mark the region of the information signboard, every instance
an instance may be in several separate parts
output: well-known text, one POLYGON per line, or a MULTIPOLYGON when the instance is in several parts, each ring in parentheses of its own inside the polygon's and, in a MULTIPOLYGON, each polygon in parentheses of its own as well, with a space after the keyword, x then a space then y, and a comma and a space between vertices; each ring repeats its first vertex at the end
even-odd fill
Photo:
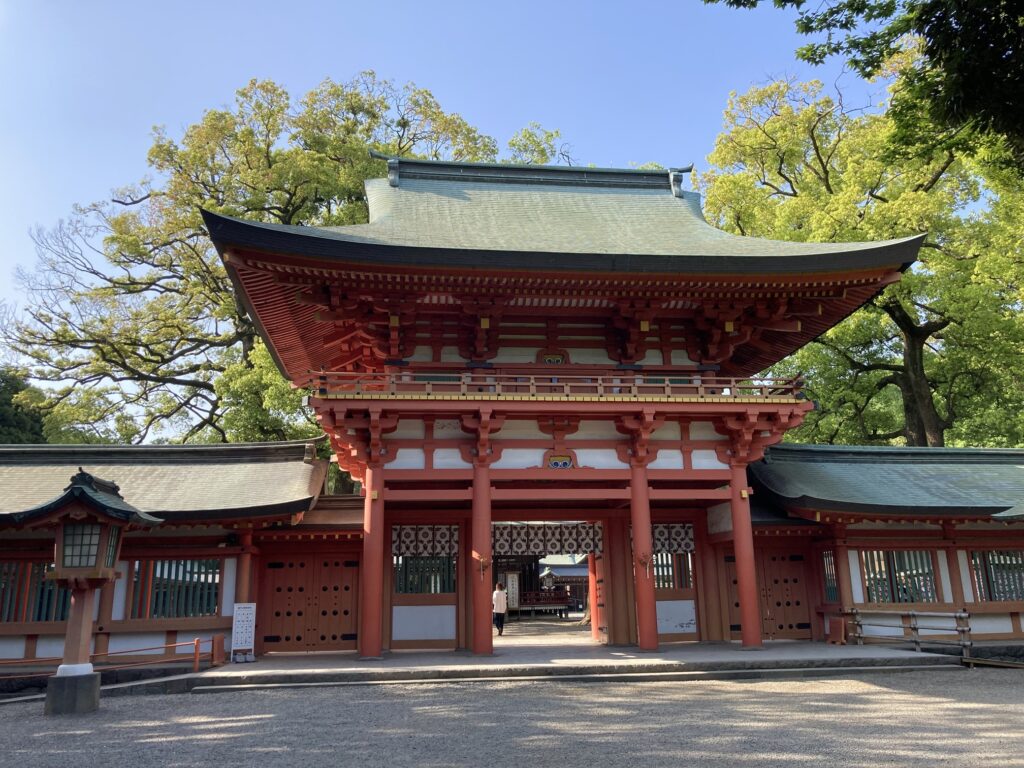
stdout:
POLYGON ((256 603, 235 603, 234 608, 232 626, 231 656, 233 659, 239 651, 255 652, 256 603))
POLYGON ((520 607, 519 572, 506 572, 504 575, 505 580, 507 603, 508 610, 514 610, 518 611, 520 607))

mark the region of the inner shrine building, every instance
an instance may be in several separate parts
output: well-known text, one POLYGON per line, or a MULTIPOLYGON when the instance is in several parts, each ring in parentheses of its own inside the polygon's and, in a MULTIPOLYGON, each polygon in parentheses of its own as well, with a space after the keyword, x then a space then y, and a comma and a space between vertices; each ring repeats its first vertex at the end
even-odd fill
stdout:
POLYGON ((687 169, 661 171, 500 165, 387 158, 387 177, 367 181, 369 224, 323 228, 255 223, 204 212, 207 229, 278 367, 295 386, 305 389, 340 467, 362 484, 357 534, 322 557, 341 518, 328 515, 250 527, 265 549, 253 567, 261 651, 356 647, 365 658, 400 648, 464 648, 483 654, 492 652, 491 592, 522 554, 587 555, 592 630, 597 641, 654 649, 668 640, 736 640, 755 648, 766 638, 821 638, 824 620, 809 607, 826 601, 817 581, 851 592, 847 554, 819 513, 794 517, 753 497, 749 469, 814 407, 801 393, 801 382, 764 379, 757 374, 827 330, 892 282, 914 261, 923 237, 871 243, 822 244, 772 241, 726 234, 704 221, 698 195, 682 188, 687 169), (291 574, 301 568, 310 590, 337 589, 329 571, 342 561, 359 571, 350 629, 341 639, 317 631, 318 604, 293 626, 291 574))

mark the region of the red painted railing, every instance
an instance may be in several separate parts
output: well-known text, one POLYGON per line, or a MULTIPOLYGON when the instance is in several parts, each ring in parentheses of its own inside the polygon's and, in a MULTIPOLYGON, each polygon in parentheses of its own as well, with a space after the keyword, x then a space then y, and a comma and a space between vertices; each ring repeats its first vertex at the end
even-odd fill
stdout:
MULTIPOLYGON (((102 664, 96 671, 110 671, 140 666, 191 661, 194 672, 200 672, 201 661, 208 660, 211 666, 220 666, 226 663, 225 638, 224 634, 216 634, 208 638, 196 638, 188 641, 109 652, 90 654, 90 661, 102 664), (119 664, 111 657, 127 655, 131 656, 158 650, 164 651, 163 655, 154 654, 152 659, 119 664), (169 656, 173 649, 190 647, 190 654, 175 652, 174 656, 169 656), (203 652, 203 645, 209 645, 209 650, 203 652)), ((5 675, 0 673, 0 681, 14 679, 24 679, 38 677, 48 677, 55 674, 56 667, 62 661, 62 657, 43 657, 31 659, 8 659, 0 660, 0 667, 7 666, 13 667, 52 666, 53 670, 5 675)))
POLYGON ((605 398, 619 400, 652 398, 661 399, 802 399, 803 380, 739 379, 693 374, 654 374, 626 372, 599 375, 524 375, 475 371, 460 373, 368 373, 326 372, 314 374, 315 386, 321 396, 331 396, 409 399, 452 397, 499 399, 605 398))

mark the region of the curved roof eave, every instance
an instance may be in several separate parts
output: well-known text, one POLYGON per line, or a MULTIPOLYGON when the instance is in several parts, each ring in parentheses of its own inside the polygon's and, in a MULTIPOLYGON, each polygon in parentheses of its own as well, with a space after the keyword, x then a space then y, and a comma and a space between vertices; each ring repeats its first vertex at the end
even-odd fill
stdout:
POLYGON ((788 274, 829 273, 884 268, 905 270, 914 262, 925 235, 869 244, 850 244, 850 250, 841 250, 841 244, 824 244, 820 250, 814 250, 814 244, 767 241, 777 253, 756 256, 704 254, 587 253, 424 247, 367 240, 346 232, 310 227, 253 222, 222 215, 203 209, 202 214, 211 239, 221 254, 231 248, 290 255, 328 261, 371 263, 386 267, 434 267, 446 269, 548 271, 612 273, 709 274, 788 274))

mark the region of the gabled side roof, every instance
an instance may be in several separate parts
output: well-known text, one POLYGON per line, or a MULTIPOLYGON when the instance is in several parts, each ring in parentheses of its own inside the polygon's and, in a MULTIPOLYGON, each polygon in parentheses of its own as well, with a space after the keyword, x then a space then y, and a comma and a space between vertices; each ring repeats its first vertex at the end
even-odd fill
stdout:
POLYGON ((91 475, 107 478, 120 486, 120 494, 132 509, 167 521, 206 520, 283 516, 308 510, 320 493, 328 462, 316 458, 316 440, 256 444, 128 446, 85 445, 0 445, 0 526, 16 514, 44 505, 61 495, 69 476, 80 467, 91 475))
POLYGON ((749 472, 759 491, 787 509, 819 510, 878 516, 939 517, 973 516, 1005 519, 1024 515, 1024 449, 950 449, 848 446, 780 445, 767 449, 765 459, 749 466, 749 472))

